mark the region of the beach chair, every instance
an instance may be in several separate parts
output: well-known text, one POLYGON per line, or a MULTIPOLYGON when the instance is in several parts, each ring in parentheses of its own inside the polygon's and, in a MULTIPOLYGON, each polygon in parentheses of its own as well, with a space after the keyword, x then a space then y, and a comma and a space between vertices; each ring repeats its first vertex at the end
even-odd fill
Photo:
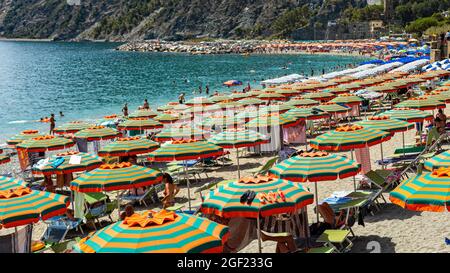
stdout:
POLYGON ((279 155, 268 160, 264 165, 259 168, 254 169, 251 171, 253 176, 262 175, 263 175, 267 174, 270 169, 276 164, 279 158, 279 155))
POLYGON ((375 203, 380 196, 386 204, 387 202, 382 193, 392 186, 393 181, 389 183, 388 176, 383 177, 378 172, 371 170, 364 175, 372 182, 374 186, 378 187, 380 189, 377 195, 374 199, 375 203))
POLYGON ((138 202, 141 206, 142 204, 146 207, 148 207, 146 200, 149 196, 152 203, 158 203, 159 201, 159 197, 158 199, 157 193, 163 190, 165 185, 161 184, 157 184, 159 185, 153 185, 149 187, 145 190, 143 194, 139 195, 135 195, 128 191, 123 195, 119 197, 123 200, 134 202, 138 202))
POLYGON ((112 202, 107 202, 107 195, 103 193, 95 192, 91 193, 84 193, 86 212, 85 214, 86 224, 91 223, 96 230, 96 222, 100 225, 99 219, 103 217, 107 216, 112 223, 112 219, 110 215, 113 212, 108 212, 108 203, 113 204, 109 206, 110 209, 112 205, 117 205, 112 202), (100 205, 95 207, 91 207, 94 203, 99 203, 103 203, 100 205))
POLYGON ((55 244, 64 241, 67 234, 70 230, 79 230, 83 235, 83 231, 81 227, 82 219, 74 218, 76 219, 70 219, 65 216, 57 216, 49 219, 43 222, 48 226, 41 237, 41 241, 42 241, 48 244, 55 244))
POLYGON ((340 252, 348 252, 351 248, 353 245, 352 241, 349 238, 350 231, 348 230, 338 230, 332 229, 334 230, 326 230, 317 238, 316 242, 323 243, 327 247, 335 249, 335 251, 340 252))
POLYGON ((326 254, 333 253, 337 252, 336 248, 334 246, 328 247, 330 246, 324 246, 322 247, 318 247, 309 249, 307 252, 307 253, 311 253, 326 254))

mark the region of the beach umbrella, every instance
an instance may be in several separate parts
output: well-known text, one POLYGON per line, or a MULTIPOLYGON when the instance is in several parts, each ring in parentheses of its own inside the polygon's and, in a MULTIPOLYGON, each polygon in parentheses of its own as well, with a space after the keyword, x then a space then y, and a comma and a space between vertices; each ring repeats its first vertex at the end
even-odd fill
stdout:
POLYGON ((432 120, 434 116, 430 114, 419 110, 407 108, 394 108, 394 109, 386 111, 380 114, 382 116, 388 116, 393 119, 396 119, 406 121, 412 123, 419 122, 423 122, 426 120, 432 120))
POLYGON ((306 99, 310 99, 318 101, 328 101, 336 97, 333 93, 327 92, 311 92, 313 93, 309 93, 302 95, 302 98, 306 99))
POLYGON ((268 106, 262 107, 259 108, 260 111, 272 112, 281 113, 279 114, 284 113, 291 109, 295 108, 295 106, 290 105, 283 103, 281 104, 272 104, 268 106))
POLYGON ((190 185, 187 173, 187 160, 197 160, 215 157, 223 155, 223 148, 221 147, 205 141, 189 140, 181 140, 177 141, 167 142, 161 145, 161 147, 154 151, 148 154, 149 161, 160 162, 184 161, 183 165, 188 189, 188 194, 189 210, 191 210, 190 185))
POLYGON ((163 128, 163 124, 159 122, 152 119, 144 118, 131 118, 127 120, 118 124, 117 128, 120 130, 130 131, 135 130, 137 131, 150 130, 161 128, 163 128))
POLYGON ((285 113, 286 115, 290 115, 295 117, 296 119, 303 120, 314 120, 328 118, 330 117, 330 114, 326 112, 308 107, 309 108, 298 108, 292 109, 285 113))
POLYGON ((0 165, 3 164, 9 163, 10 161, 10 157, 8 156, 0 155, 0 165))
POLYGON ((215 95, 211 97, 210 96, 209 100, 216 103, 218 102, 230 100, 230 97, 226 95, 215 95))
POLYGON ((207 118, 202 121, 201 124, 204 127, 210 127, 215 126, 223 128, 224 127, 229 127, 234 126, 232 127, 243 126, 245 123, 245 119, 234 117, 236 116, 234 116, 215 115, 207 118))
POLYGON ((112 128, 107 127, 103 126, 95 126, 80 131, 74 134, 75 139, 76 138, 85 139, 88 141, 95 141, 113 139, 119 136, 120 132, 112 128))
POLYGON ((363 99, 360 97, 355 95, 349 94, 343 94, 339 95, 330 101, 331 102, 348 105, 350 106, 353 105, 359 105, 362 103, 363 99))
MULTIPOLYGON (((360 165, 354 161, 342 156, 325 152, 314 152, 310 153, 302 153, 301 155, 289 158, 276 165, 268 171, 279 178, 295 182, 314 182, 315 191, 316 208, 318 205, 318 199, 317 182, 322 181, 327 181, 346 178, 357 175, 361 169, 360 165)), ((317 210, 317 222, 319 222, 319 215, 317 210)))
POLYGON ((21 180, 10 177, 4 176, 0 176, 0 191, 8 190, 16 188, 22 186, 22 187, 26 187, 27 185, 27 183, 21 180))
POLYGON ((45 136, 42 136, 26 140, 16 145, 16 148, 25 150, 28 152, 44 152, 48 151, 64 149, 69 148, 76 144, 70 139, 48 135, 45 136))
POLYGON ((174 106, 173 105, 173 109, 171 110, 176 111, 183 111, 192 107, 184 104, 179 104, 174 106))
POLYGON ((313 203, 313 195, 307 191, 298 183, 294 183, 289 181, 267 176, 260 176, 256 177, 246 177, 220 186, 206 196, 200 208, 201 212, 205 214, 213 214, 225 218, 243 217, 248 218, 257 218, 258 240, 259 250, 261 253, 260 218, 283 213, 293 213, 306 206, 313 203), (256 193, 254 200, 250 202, 241 202, 241 196, 248 191, 252 191, 256 193))
POLYGON ((45 136, 42 134, 40 134, 38 130, 24 130, 26 131, 22 131, 21 133, 14 136, 6 141, 7 144, 10 145, 14 146, 24 141, 25 140, 29 140, 35 138, 45 136))
POLYGON ((192 139, 201 140, 206 138, 209 137, 210 133, 209 131, 205 131, 194 127, 187 126, 183 126, 181 127, 175 127, 164 129, 162 131, 155 135, 154 139, 159 142, 163 142, 175 140, 190 140, 192 139))
MULTIPOLYGON (((382 131, 357 125, 346 126, 339 127, 332 131, 323 134, 310 141, 310 146, 316 150, 337 151, 351 151, 351 159, 353 160, 354 156, 353 153, 355 148, 362 148, 380 144, 382 159, 383 161, 383 149, 381 143, 390 139, 392 135, 388 132, 382 131)), ((354 186, 356 190, 356 182, 354 178, 354 186)))
POLYGON ((405 101, 401 102, 396 105, 395 104, 395 108, 406 108, 422 110, 429 110, 442 109, 446 107, 444 103, 440 101, 426 97, 415 97, 417 98, 412 98, 405 101))
POLYGON ((299 106, 314 106, 319 104, 319 102, 315 100, 309 99, 305 99, 297 97, 290 100, 285 103, 286 105, 299 106))
POLYGON ((441 91, 435 91, 437 90, 433 91, 432 90, 431 94, 425 96, 430 98, 431 99, 432 99, 447 103, 450 103, 450 92, 446 91, 447 92, 441 91))
POLYGON ((230 99, 234 100, 235 101, 240 101, 240 100, 248 98, 262 94, 261 92, 257 92, 259 93, 257 94, 251 92, 243 93, 239 92, 235 92, 230 95, 230 99))
POLYGON ((54 133, 57 134, 72 134, 77 132, 91 127, 95 125, 87 123, 80 121, 72 121, 54 129, 54 133))
POLYGON ((178 104, 178 103, 174 104, 169 104, 157 107, 157 111, 161 112, 173 110, 174 106, 178 104))
POLYGON ((433 171, 440 168, 450 168, 450 151, 446 151, 444 152, 439 154, 425 161, 424 164, 425 169, 430 170, 428 171, 433 171))
POLYGON ((266 111, 268 110, 263 110, 263 108, 258 108, 258 109, 250 111, 245 111, 241 112, 236 115, 237 118, 244 119, 247 121, 248 121, 251 119, 257 118, 257 117, 261 115, 266 115, 270 113, 266 111))
POLYGON ((163 124, 169 124, 177 122, 180 118, 180 115, 178 114, 174 114, 162 113, 155 117, 154 116, 154 120, 155 120, 163 124))
POLYGON ((327 112, 331 114, 346 113, 347 113, 352 110, 351 109, 350 107, 343 106, 339 104, 332 102, 326 102, 328 103, 323 103, 318 106, 314 106, 313 109, 318 109, 322 111, 327 112))
POLYGON ((228 87, 234 86, 238 86, 243 84, 242 81, 234 80, 230 80, 225 82, 222 84, 228 87))
POLYGON ((263 93, 255 97, 261 100, 268 101, 284 101, 288 99, 284 96, 280 94, 276 93, 263 93))
POLYGON ((134 215, 123 220, 105 227, 80 242, 77 247, 82 253, 222 253, 224 245, 229 235, 228 227, 207 219, 187 214, 171 212, 163 210, 159 212, 149 211, 134 214, 134 215))
POLYGON ((274 112, 266 114, 264 113, 246 123, 246 127, 255 128, 259 127, 282 126, 285 128, 298 125, 299 121, 297 118, 291 115, 283 114, 281 114, 274 112))
POLYGON ((262 100, 255 98, 247 98, 245 99, 239 100, 238 103, 243 106, 255 105, 256 106, 261 105, 267 103, 263 100, 262 100))
POLYGON ((18 186, 0 191, 0 228, 8 228, 35 223, 41 220, 45 220, 58 215, 64 214, 69 204, 69 197, 44 191, 38 191, 22 186, 18 186))
POLYGON ((269 137, 259 133, 255 131, 240 129, 228 129, 210 138, 208 142, 212 143, 225 149, 236 149, 236 155, 238 171, 238 180, 240 177, 239 150, 239 148, 249 147, 253 147, 259 145, 264 144, 269 142, 269 137))
POLYGON ((280 94, 284 96, 288 97, 292 96, 297 95, 301 92, 294 89, 286 88, 288 89, 279 89, 275 90, 275 93, 280 94))
POLYGON ((124 138, 118 138, 117 140, 106 145, 99 150, 98 155, 104 157, 109 156, 113 157, 120 156, 134 156, 140 154, 148 153, 155 150, 159 147, 158 143, 145 138, 137 137, 128 137, 124 138))
MULTIPOLYGON (((130 118, 152 118, 158 115, 158 113, 149 109, 142 109, 134 112, 129 115, 130 118)), ((174 110, 175 108, 177 106, 174 106, 174 110)))
POLYGON ((337 87, 326 89, 325 88, 324 92, 328 92, 334 94, 334 95, 350 93, 351 89, 349 89, 345 87, 341 86, 337 86, 337 87))
POLYGON ((186 105, 191 106, 202 106, 214 104, 214 102, 207 98, 203 97, 196 97, 192 99, 185 102, 186 105))
POLYGON ((50 157, 48 162, 38 167, 33 167, 32 172, 38 174, 49 175, 56 174, 58 175, 63 174, 67 174, 76 172, 89 171, 97 168, 104 163, 101 158, 97 156, 86 153, 75 151, 67 151, 69 152, 59 153, 50 157), (62 157, 63 161, 62 163, 56 166, 56 162, 60 161, 62 157))
POLYGON ((389 199, 393 203, 409 210, 420 211, 443 212, 447 211, 450 212, 450 168, 441 168, 430 172, 426 172, 414 176, 405 180, 395 189, 391 191, 389 199))

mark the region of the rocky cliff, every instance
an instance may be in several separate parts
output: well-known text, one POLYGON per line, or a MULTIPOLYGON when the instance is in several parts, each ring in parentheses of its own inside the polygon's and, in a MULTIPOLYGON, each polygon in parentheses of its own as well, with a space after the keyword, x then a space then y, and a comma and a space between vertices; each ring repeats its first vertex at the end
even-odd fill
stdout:
POLYGON ((297 30, 305 27, 305 33, 310 33, 310 27, 315 26, 319 29, 324 29, 328 20, 335 20, 344 9, 350 6, 363 6, 367 2, 362 0, 0 0, 0 36, 11 38, 26 38, 66 40, 95 40, 128 41, 159 38, 159 39, 174 40, 202 38, 252 38, 269 37, 278 34, 285 24, 288 31, 282 35, 288 36, 292 32, 290 27, 295 27, 298 38, 302 38, 302 32, 297 30))

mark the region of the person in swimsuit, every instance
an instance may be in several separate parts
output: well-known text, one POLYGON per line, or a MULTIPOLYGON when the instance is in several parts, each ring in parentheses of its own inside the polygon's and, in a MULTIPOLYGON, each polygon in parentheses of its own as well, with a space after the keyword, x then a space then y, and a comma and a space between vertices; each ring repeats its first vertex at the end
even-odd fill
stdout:
POLYGON ((146 98, 144 101, 143 109, 150 109, 149 104, 146 98))
POLYGON ((184 104, 185 100, 185 93, 182 93, 180 94, 178 100, 179 98, 179 103, 182 104, 184 104))
POLYGON ((54 134, 55 124, 55 118, 53 113, 52 113, 49 121, 50 123, 50 135, 53 135, 54 134))
POLYGON ((173 206, 175 202, 174 201, 175 196, 177 195, 180 189, 173 183, 173 180, 169 173, 164 173, 163 176, 163 183, 165 183, 165 189, 163 193, 163 198, 162 200, 164 209, 168 207, 173 206))
POLYGON ((124 117, 128 117, 128 106, 126 102, 122 110, 124 117))

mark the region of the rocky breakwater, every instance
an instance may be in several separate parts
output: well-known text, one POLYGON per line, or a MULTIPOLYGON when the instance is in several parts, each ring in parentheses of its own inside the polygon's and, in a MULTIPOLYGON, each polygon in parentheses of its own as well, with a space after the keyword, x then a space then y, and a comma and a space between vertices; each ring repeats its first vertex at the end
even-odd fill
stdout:
POLYGON ((247 54, 256 52, 256 51, 263 42, 261 41, 220 41, 208 42, 204 41, 200 42, 178 41, 175 42, 150 40, 150 41, 131 42, 121 45, 116 50, 125 51, 154 52, 167 52, 197 54, 247 54))

